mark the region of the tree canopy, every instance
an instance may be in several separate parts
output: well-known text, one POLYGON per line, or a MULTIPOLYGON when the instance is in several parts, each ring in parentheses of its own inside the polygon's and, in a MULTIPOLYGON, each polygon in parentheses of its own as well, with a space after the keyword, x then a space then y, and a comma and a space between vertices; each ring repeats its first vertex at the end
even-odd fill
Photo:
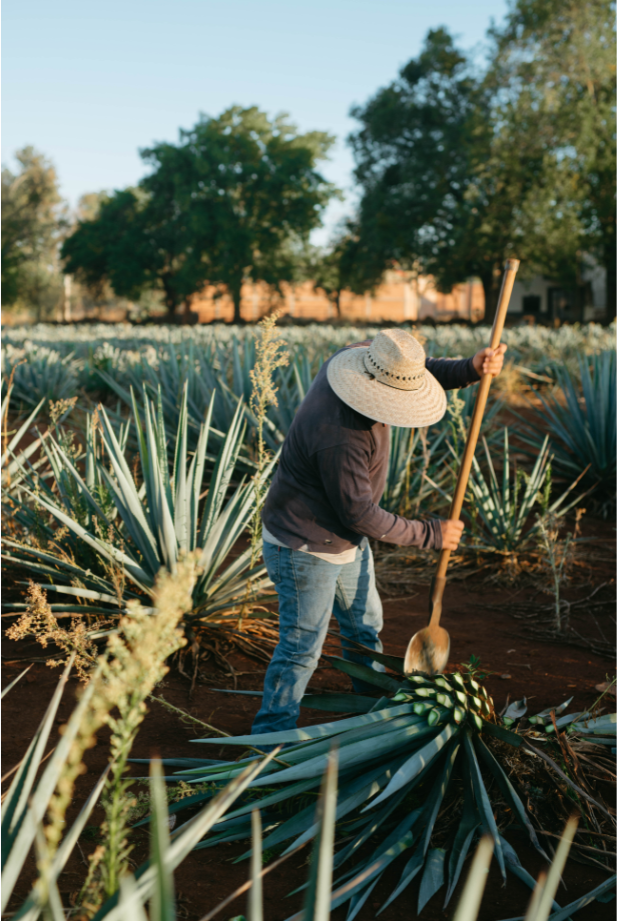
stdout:
POLYGON ((152 170, 135 189, 119 190, 101 203, 96 218, 80 221, 74 234, 65 242, 62 253, 67 269, 93 287, 108 280, 117 294, 134 298, 146 288, 161 287, 170 314, 207 284, 225 288, 233 298, 235 322, 240 320, 241 287, 245 278, 274 285, 295 278, 295 243, 301 245, 320 222, 323 209, 335 190, 316 169, 316 163, 325 156, 334 139, 323 131, 300 134, 284 115, 271 120, 260 109, 231 107, 218 118, 202 117, 192 129, 180 132, 179 144, 161 143, 140 152, 152 170))
POLYGON ((570 286, 579 281, 585 256, 595 256, 607 269, 609 310, 614 313, 616 300, 615 133, 614 123, 616 82, 612 4, 607 0, 583 4, 546 0, 516 0, 503 27, 491 31, 492 56, 485 73, 475 69, 444 28, 429 31, 420 55, 403 67, 397 79, 352 113, 361 126, 350 138, 356 162, 355 175, 362 191, 359 211, 360 243, 376 277, 393 262, 432 273, 443 291, 472 274, 481 277, 486 295, 487 317, 492 318, 503 262, 512 255, 522 259, 524 272, 546 274, 570 286))
POLYGON ((58 248, 60 237, 65 225, 64 215, 55 168, 45 157, 30 145, 16 152, 15 158, 20 168, 16 173, 4 166, 1 173, 2 236, 1 252, 2 260, 2 306, 11 307, 23 302, 36 306, 40 317, 46 315, 54 308, 61 292, 61 280, 58 270, 58 248))

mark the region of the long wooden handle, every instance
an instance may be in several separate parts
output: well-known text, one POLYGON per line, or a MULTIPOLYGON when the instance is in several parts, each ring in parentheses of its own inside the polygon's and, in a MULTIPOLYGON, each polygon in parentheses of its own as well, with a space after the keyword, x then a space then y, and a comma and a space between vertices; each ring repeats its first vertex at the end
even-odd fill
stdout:
MULTIPOLYGON (((491 374, 482 374, 466 444, 459 471, 448 520, 459 520, 466 491, 473 459, 475 452, 492 379, 491 374)), ((519 265, 519 260, 511 259, 506 261, 504 274, 490 340, 490 348, 495 349, 499 346, 515 278, 519 265)), ((431 623, 438 624, 440 620, 445 579, 451 552, 445 549, 440 552, 436 573, 433 581, 430 601, 431 623)))

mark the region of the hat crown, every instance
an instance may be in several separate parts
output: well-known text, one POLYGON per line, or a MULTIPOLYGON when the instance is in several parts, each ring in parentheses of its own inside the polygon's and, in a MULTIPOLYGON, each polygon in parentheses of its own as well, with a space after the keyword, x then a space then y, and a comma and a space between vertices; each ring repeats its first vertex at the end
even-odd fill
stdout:
POLYGON ((425 378, 425 352, 420 342, 408 332, 399 329, 380 331, 370 345, 365 360, 365 366, 368 372, 381 382, 397 389, 406 390, 416 390, 422 386, 425 378))

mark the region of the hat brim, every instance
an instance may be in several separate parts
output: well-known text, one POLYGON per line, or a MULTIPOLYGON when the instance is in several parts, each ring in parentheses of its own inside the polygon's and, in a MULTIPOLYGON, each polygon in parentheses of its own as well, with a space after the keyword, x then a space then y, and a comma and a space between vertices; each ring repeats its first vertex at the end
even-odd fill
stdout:
POLYGON ((437 380, 427 369, 421 387, 416 390, 401 390, 385 384, 372 376, 365 368, 364 359, 368 352, 366 347, 353 347, 340 352, 329 361, 327 368, 328 381, 337 396, 353 409, 372 420, 399 427, 419 428, 436 423, 444 416, 446 409, 446 393, 437 380))

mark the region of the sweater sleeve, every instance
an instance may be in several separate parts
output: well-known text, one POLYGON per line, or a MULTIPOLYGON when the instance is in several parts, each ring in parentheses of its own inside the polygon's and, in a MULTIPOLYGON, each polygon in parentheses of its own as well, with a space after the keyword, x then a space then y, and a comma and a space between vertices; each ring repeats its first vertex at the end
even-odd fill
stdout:
POLYGON ((385 510, 373 502, 369 470, 369 455, 361 444, 348 443, 318 451, 316 455, 321 480, 330 503, 342 525, 355 532, 371 538, 402 546, 414 546, 425 549, 440 549, 442 545, 442 534, 439 520, 422 521, 405 519, 385 510))
POLYGON ((445 390, 461 389, 472 383, 478 382, 480 378, 474 367, 472 358, 466 359, 426 358, 426 368, 438 381, 445 390))

